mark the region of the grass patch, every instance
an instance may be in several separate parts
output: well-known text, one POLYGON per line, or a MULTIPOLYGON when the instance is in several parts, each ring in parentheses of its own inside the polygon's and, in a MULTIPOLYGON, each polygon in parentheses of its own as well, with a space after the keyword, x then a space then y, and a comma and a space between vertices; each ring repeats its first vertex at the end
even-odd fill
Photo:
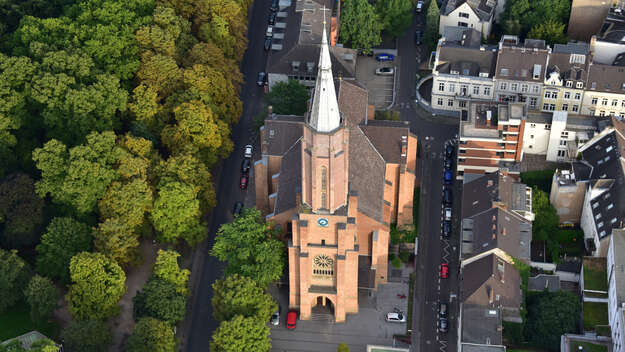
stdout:
POLYGON ((584 326, 584 330, 589 331, 595 330, 596 325, 608 325, 608 303, 583 302, 584 326))
POLYGON ((601 258, 604 260, 600 260, 585 258, 583 266, 584 276, 584 289, 587 290, 608 291, 607 279, 606 262, 605 258, 601 258))
POLYGON ((602 336, 611 337, 611 329, 609 325, 597 325, 595 328, 597 335, 602 336))
POLYGON ((569 347, 570 345, 570 352, 579 352, 579 346, 583 347, 584 352, 607 352, 608 350, 607 346, 592 343, 588 342, 575 341, 571 341, 569 347))
POLYGON ((30 317, 30 309, 27 303, 23 302, 18 302, 15 306, 11 307, 0 316, 0 341, 2 341, 19 336, 30 331, 36 330, 53 339, 57 337, 59 330, 59 326, 54 323, 49 322, 41 324, 33 322, 30 317))
POLYGON ((535 186, 549 194, 551 188, 552 178, 555 171, 554 169, 550 169, 546 170, 541 170, 524 172, 520 174, 522 182, 531 187, 535 186))
POLYGON ((508 322, 504 321, 503 324, 503 333, 502 331, 504 342, 505 340, 506 345, 521 345, 524 339, 523 334, 523 328, 524 324, 520 323, 508 322))

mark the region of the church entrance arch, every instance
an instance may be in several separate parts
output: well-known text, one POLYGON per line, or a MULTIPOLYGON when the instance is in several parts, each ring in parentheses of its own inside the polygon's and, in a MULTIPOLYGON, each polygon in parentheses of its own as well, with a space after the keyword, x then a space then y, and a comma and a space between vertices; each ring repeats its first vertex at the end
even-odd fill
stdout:
POLYGON ((330 299, 325 296, 318 296, 313 299, 312 306, 312 314, 322 314, 334 316, 334 304, 330 299))

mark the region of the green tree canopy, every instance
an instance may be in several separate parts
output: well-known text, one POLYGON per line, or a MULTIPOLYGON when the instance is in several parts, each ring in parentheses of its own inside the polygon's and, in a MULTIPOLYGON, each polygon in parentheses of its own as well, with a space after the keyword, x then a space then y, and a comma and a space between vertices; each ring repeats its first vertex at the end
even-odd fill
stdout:
POLYGON ((164 322, 150 317, 146 317, 140 319, 135 327, 133 332, 128 340, 126 350, 128 352, 174 352, 176 349, 176 342, 173 330, 171 326, 164 322))
POLYGON ((83 252, 74 256, 70 262, 70 272, 72 283, 66 296, 69 309, 73 317, 78 320, 101 319, 106 319, 117 314, 119 310, 118 303, 126 289, 125 282, 125 274, 119 265, 114 261, 99 253, 91 253, 83 252))
POLYGON ((347 344, 343 342, 338 345, 337 352, 349 352, 349 349, 347 344))
POLYGON ((151 211, 153 202, 153 196, 151 187, 145 179, 136 178, 128 182, 113 182, 109 187, 103 197, 98 203, 100 214, 103 218, 118 218, 121 222, 132 230, 135 229, 144 223, 145 215, 151 211))
POLYGON ((251 278, 246 277, 233 274, 216 281, 213 285, 213 296, 212 300, 213 314, 216 320, 220 321, 229 320, 238 315, 246 317, 253 317, 261 321, 268 321, 273 312, 277 310, 277 304, 269 294, 265 293, 263 289, 251 278))
POLYGON ((170 157, 165 161, 161 162, 156 171, 159 178, 158 185, 160 187, 172 182, 179 182, 188 185, 194 189, 198 190, 198 198, 200 202, 200 208, 203 213, 213 208, 216 204, 216 196, 210 173, 205 164, 195 157, 191 155, 186 154, 181 156, 170 157))
POLYGON ((268 105, 272 106, 273 112, 277 114, 302 116, 305 114, 307 107, 307 103, 310 97, 309 94, 308 89, 296 80, 291 79, 286 82, 279 82, 274 85, 269 93, 265 95, 265 100, 268 105))
POLYGON ((99 320, 88 320, 86 321, 73 321, 61 332, 61 336, 64 341, 64 351, 73 352, 104 352, 108 351, 108 347, 112 341, 112 335, 109 327, 107 323, 99 320))
POLYGON ((581 307, 580 301, 577 296, 567 291, 559 291, 557 292, 545 292, 529 295, 527 299, 526 305, 528 309, 527 321, 524 328, 525 337, 532 345, 544 348, 550 350, 558 350, 560 347, 560 336, 569 333, 577 331, 577 324, 579 319, 581 307))
POLYGON ((532 227, 532 236, 534 240, 538 240, 547 241, 556 230, 559 223, 559 220, 556 209, 550 204, 549 197, 547 193, 535 187, 534 188, 532 194, 532 205, 533 211, 536 215, 532 227))
POLYGON ((186 306, 186 296, 177 292, 174 284, 153 276, 146 284, 141 292, 140 290, 133 299, 135 319, 146 317, 152 317, 166 322, 173 325, 180 321, 184 318, 186 306))
POLYGON ((226 274, 237 274, 255 279, 262 287, 281 277, 284 265, 284 260, 283 256, 284 246, 282 242, 270 238, 269 226, 262 220, 260 211, 253 209, 245 209, 243 214, 235 218, 232 223, 223 224, 218 231, 214 245, 211 251, 212 255, 227 263, 226 274))
POLYGON ((505 2, 505 9, 501 16, 502 21, 507 29, 512 30, 519 30, 507 34, 516 34, 525 35, 533 28, 541 24, 551 21, 555 23, 568 23, 570 11, 571 2, 568 0, 511 0, 505 2))
POLYGON ((186 296, 188 292, 187 284, 189 279, 190 271, 186 269, 180 269, 178 262, 179 253, 174 250, 159 250, 153 269, 153 276, 157 278, 161 279, 174 285, 178 293, 186 296))
POLYGON ((347 0, 343 2, 340 19, 341 23, 340 37, 343 42, 350 42, 352 48, 362 49, 368 52, 375 46, 381 43, 381 38, 380 33, 382 29, 383 25, 375 11, 374 7, 366 0, 347 0))
POLYGON ((565 24, 554 20, 550 19, 545 22, 539 24, 535 26, 530 30, 528 34, 528 38, 535 39, 542 39, 546 41, 548 45, 559 44, 567 44, 567 38, 565 34, 565 24))
POLYGON ((115 144, 116 135, 112 132, 99 133, 95 132, 88 135, 85 145, 77 146, 68 150, 64 144, 56 140, 49 141, 41 148, 37 148, 33 153, 33 159, 42 174, 42 179, 36 183, 36 192, 43 197, 49 194, 54 202, 71 205, 79 212, 86 213, 93 211, 99 199, 103 197, 108 187, 119 176, 113 165, 118 161, 119 150, 115 144))
POLYGON ((435 50, 438 40, 439 36, 439 32, 440 10, 437 1, 430 0, 426 15, 426 24, 424 34, 424 42, 427 47, 431 50, 435 50))
POLYGON ((24 245, 31 245, 37 242, 39 238, 40 228, 43 222, 43 208, 44 202, 35 192, 33 179, 29 176, 25 174, 17 173, 8 176, 0 182, 0 237, 5 246, 14 248, 24 245))
POLYGON ((248 318, 241 316, 235 316, 233 319, 221 322, 218 328, 214 333, 210 345, 210 350, 216 352, 246 352, 250 351, 267 352, 270 350, 271 346, 269 335, 270 332, 265 321, 260 321, 254 318, 248 318))
POLYGON ((8 308, 12 306, 23 297, 23 293, 28 284, 30 273, 30 269, 28 265, 23 259, 19 257, 16 250, 8 251, 0 249, 0 288, 0 315, 8 308))
POLYGON ((59 294, 56 288, 50 279, 34 274, 24 292, 25 298, 31 309, 30 313, 32 321, 39 322, 44 322, 51 316, 53 311, 56 307, 56 303, 59 297, 59 294))
POLYGON ((121 266, 124 267, 139 261, 139 236, 133 232, 133 229, 126 224, 119 218, 110 218, 99 224, 93 233, 94 241, 94 246, 97 251, 112 259, 121 266))
POLYGON ((383 25, 383 30, 387 33, 395 37, 401 36, 410 26, 412 21, 414 4, 412 0, 380 0, 375 3, 375 8, 383 25))
POLYGON ((81 252, 89 252, 92 248, 92 237, 90 227, 69 217, 59 217, 52 219, 41 239, 41 243, 36 248, 37 253, 36 262, 36 268, 38 273, 54 279, 59 279, 64 283, 70 283, 69 268, 69 264, 72 257, 81 252))

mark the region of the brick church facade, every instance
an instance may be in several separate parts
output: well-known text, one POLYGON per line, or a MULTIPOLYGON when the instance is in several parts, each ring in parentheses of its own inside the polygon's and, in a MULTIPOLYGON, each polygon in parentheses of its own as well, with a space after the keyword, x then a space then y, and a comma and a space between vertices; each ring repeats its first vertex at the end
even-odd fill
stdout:
POLYGON ((396 223, 399 228, 413 225, 413 201, 417 148, 417 138, 410 133, 409 125, 403 122, 369 120, 368 92, 355 81, 334 80, 326 33, 324 27, 318 66, 318 73, 309 109, 305 116, 270 115, 261 129, 261 158, 254 163, 256 204, 270 222, 282 229, 288 241, 289 297, 290 308, 300 310, 300 319, 310 319, 315 307, 330 309, 336 322, 345 321, 346 314, 358 312, 358 289, 376 290, 379 284, 387 283, 390 224, 396 223))

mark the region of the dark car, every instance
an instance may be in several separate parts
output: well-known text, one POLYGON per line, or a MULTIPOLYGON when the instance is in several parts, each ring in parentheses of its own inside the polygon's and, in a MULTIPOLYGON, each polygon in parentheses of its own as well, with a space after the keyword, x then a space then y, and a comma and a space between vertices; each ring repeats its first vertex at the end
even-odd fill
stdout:
POLYGON ((376 60, 379 61, 394 61, 394 55, 386 53, 380 53, 376 55, 376 60))
POLYGON ((248 158, 244 159, 243 160, 241 166, 241 172, 245 174, 247 174, 249 171, 251 167, 251 163, 250 159, 246 159, 248 158))
POLYGON ((444 169, 450 171, 451 171, 453 167, 453 163, 452 159, 446 159, 444 162, 444 169))
POLYGON ((451 171, 447 170, 444 173, 444 181, 445 185, 450 185, 452 184, 453 176, 451 171))
POLYGON ((297 312, 292 310, 288 312, 287 316, 287 320, 286 325, 287 329, 291 329, 291 330, 296 328, 297 314, 297 312))
POLYGON ((272 0, 271 7, 270 6, 271 11, 273 11, 274 12, 279 10, 279 0, 272 0))
POLYGON ((453 155, 455 149, 454 146, 450 145, 447 145, 445 151, 445 157, 447 158, 451 158, 453 155))
POLYGON ((448 323, 449 325, 447 318, 440 318, 439 323, 439 328, 440 332, 444 333, 448 332, 448 327, 449 329, 448 323))
POLYGON ((277 14, 275 12, 271 12, 268 19, 268 24, 270 25, 274 25, 276 20, 277 14))
POLYGON ((240 176, 240 189, 244 190, 247 189, 248 183, 248 175, 244 174, 240 176))
POLYGON ((421 30, 416 30, 415 33, 415 43, 417 46, 422 44, 422 35, 423 37, 421 30))
POLYGON ((448 304, 446 303, 442 303, 442 301, 439 305, 439 313, 440 317, 447 317, 448 309, 448 304))
POLYGON ((266 73, 264 72, 259 72, 258 75, 257 80, 257 84, 260 88, 261 87, 265 85, 266 85, 266 73))
POLYGON ((450 237, 451 233, 451 221, 449 221, 445 220, 444 222, 443 220, 442 230, 443 236, 447 238, 450 237))
POLYGON ((453 205, 452 204, 453 198, 451 189, 446 188, 445 190, 444 188, 443 197, 444 205, 449 206, 453 205))
POLYGON ((267 37, 265 38, 264 49, 265 51, 269 51, 271 49, 271 45, 272 39, 271 37, 267 37))
POLYGON ((243 209, 243 203, 241 202, 236 202, 233 208, 233 215, 237 216, 240 215, 243 209))

